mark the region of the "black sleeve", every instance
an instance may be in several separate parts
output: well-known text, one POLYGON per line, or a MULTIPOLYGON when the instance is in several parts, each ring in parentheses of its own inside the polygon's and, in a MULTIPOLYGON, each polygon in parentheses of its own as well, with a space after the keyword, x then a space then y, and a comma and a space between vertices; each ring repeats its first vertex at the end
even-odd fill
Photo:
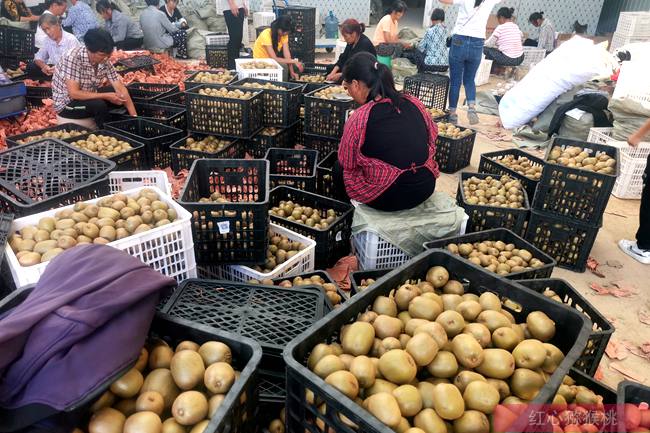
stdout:
POLYGON ((351 44, 347 44, 345 49, 341 55, 340 55, 338 60, 336 64, 341 71, 350 56, 350 51, 352 50, 352 46, 351 44))
POLYGON ((174 12, 173 21, 175 22, 181 20, 183 17, 178 8, 176 8, 174 12))
POLYGON ((359 51, 363 51, 371 53, 372 55, 376 57, 376 50, 374 45, 370 39, 364 35, 364 38, 358 42, 361 43, 359 44, 363 43, 363 47, 359 47, 359 51))

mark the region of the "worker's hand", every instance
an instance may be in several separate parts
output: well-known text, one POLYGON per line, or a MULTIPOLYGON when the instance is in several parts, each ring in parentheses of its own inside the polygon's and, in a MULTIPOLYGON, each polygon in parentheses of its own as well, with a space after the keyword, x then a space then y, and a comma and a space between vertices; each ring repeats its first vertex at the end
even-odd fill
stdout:
POLYGON ((249 16, 249 11, 246 5, 244 5, 244 15, 245 17, 249 16))
POLYGON ((341 77, 342 74, 340 72, 336 72, 336 73, 333 72, 326 76, 326 81, 337 82, 338 82, 341 77))
POLYGON ((35 15, 31 15, 29 18, 29 21, 39 21, 40 17, 40 16, 35 15))
POLYGON ((107 101, 115 105, 123 105, 125 101, 125 98, 119 94, 114 92, 108 92, 110 93, 106 93, 102 94, 107 101))
POLYGON ((232 14, 236 17, 239 15, 239 11, 236 5, 235 6, 234 3, 230 6, 230 10, 232 14))
POLYGON ((53 67, 48 65, 44 65, 41 69, 42 72, 46 75, 53 75, 54 71, 54 69, 53 67))
POLYGON ((299 79, 299 75, 295 72, 293 68, 290 68, 289 72, 291 77, 293 80, 297 80, 299 79))
POLYGON ((304 67, 303 63, 301 63, 298 59, 294 59, 294 63, 295 65, 301 73, 304 71, 304 67))
POLYGON ((642 140, 644 138, 642 137, 635 133, 636 134, 632 134, 628 139, 628 144, 633 147, 637 147, 642 140))

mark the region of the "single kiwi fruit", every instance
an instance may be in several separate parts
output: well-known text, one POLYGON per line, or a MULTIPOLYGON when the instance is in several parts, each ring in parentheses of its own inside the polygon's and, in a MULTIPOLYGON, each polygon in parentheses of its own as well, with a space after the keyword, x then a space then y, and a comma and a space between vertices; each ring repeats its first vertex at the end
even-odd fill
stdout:
POLYGON ((105 408, 101 409, 93 414, 88 425, 88 429, 89 433, 122 433, 126 418, 123 413, 115 409, 106 406, 105 408))
POLYGON ((196 391, 187 391, 180 394, 175 400, 172 406, 172 415, 179 424, 187 426, 194 425, 207 417, 209 408, 208 401, 203 393, 196 391))
POLYGON ((137 412, 146 411, 150 411, 155 413, 161 416, 164 410, 164 400, 161 394, 155 391, 147 391, 140 394, 136 400, 135 407, 137 412))
POLYGON ((228 392, 235 380, 235 371, 228 363, 222 362, 212 363, 205 371, 204 376, 204 382, 207 389, 214 394, 224 394, 228 392))
POLYGON ((162 433, 162 421, 158 415, 149 411, 137 412, 129 416, 124 423, 123 433, 162 433))

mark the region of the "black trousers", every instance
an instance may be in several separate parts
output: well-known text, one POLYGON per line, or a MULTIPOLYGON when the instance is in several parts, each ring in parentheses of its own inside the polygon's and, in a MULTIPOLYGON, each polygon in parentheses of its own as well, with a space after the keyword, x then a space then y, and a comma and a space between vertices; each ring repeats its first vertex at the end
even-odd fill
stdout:
MULTIPOLYGON (((109 111, 123 107, 110 103, 103 99, 92 99, 83 101, 79 100, 72 100, 58 115, 64 118, 75 119, 94 118, 98 128, 102 128, 105 122, 109 120, 109 111)), ((114 91, 112 87, 109 87, 98 92, 102 93, 114 91)))
POLYGON ((538 45, 538 41, 533 39, 528 38, 523 42, 523 46, 533 47, 537 47, 538 45))
POLYGON ((224 10, 224 16, 228 31, 229 37, 228 48, 228 69, 235 69, 235 61, 239 56, 239 51, 241 47, 243 36, 244 8, 239 8, 239 12, 237 16, 234 16, 230 10, 224 10))
POLYGON ((27 78, 34 80, 43 81, 51 81, 53 76, 44 74, 38 65, 34 64, 36 63, 32 61, 27 64, 26 69, 27 78))
POLYGON ((523 54, 517 58, 512 58, 506 55, 502 52, 496 48, 492 47, 484 47, 484 53, 487 60, 493 60, 496 65, 503 66, 519 66, 523 62, 524 58, 523 54))
POLYGON ((644 174, 644 186, 642 192, 639 220, 639 228, 636 235, 637 245, 639 249, 650 250, 650 157, 649 155, 644 174))
POLYGON ((126 38, 126 39, 122 41, 116 42, 116 45, 117 49, 124 50, 134 50, 142 48, 143 40, 143 38, 126 38))

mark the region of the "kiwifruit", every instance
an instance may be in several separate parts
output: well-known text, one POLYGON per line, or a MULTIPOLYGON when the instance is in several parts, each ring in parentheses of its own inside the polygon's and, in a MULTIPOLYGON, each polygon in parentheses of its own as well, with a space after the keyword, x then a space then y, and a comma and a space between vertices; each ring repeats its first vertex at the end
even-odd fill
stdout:
POLYGON ((384 314, 393 317, 397 317, 397 306, 394 300, 388 297, 382 296, 378 296, 373 303, 372 310, 379 315, 384 314))
POLYGON ((464 289, 463 284, 456 280, 449 280, 442 288, 443 293, 446 294, 454 294, 463 295, 464 293, 464 289))
POLYGON ((406 347, 408 343, 412 337, 407 334, 402 333, 399 337, 399 340, 403 349, 406 349, 406 347))
POLYGON ((144 412, 138 412, 131 415, 127 418, 124 424, 123 433, 161 433, 162 429, 162 423, 160 417, 152 412, 146 411, 144 412))
POLYGON ((395 301, 400 311, 407 310, 410 301, 417 296, 421 295, 421 290, 417 286, 408 284, 404 284, 397 289, 395 293, 395 301))
POLYGON ((426 381, 420 381, 416 384, 421 397, 423 408, 433 408, 433 401, 434 397, 433 393, 433 389, 436 385, 426 381))
POLYGON ((205 370, 204 377, 204 382, 207 389, 214 394, 224 394, 228 392, 235 380, 235 372, 229 363, 222 362, 217 362, 212 364, 205 370))
POLYGON ((522 340, 518 334, 514 331, 512 327, 502 327, 496 329, 492 334, 492 341, 494 346, 505 350, 512 351, 522 340))
POLYGON ((173 404, 171 413, 174 418, 179 424, 187 426, 193 425, 206 418, 208 414, 208 401, 203 393, 196 391, 185 391, 177 397, 173 404))
POLYGON ((431 363, 437 354, 439 349, 435 340, 427 333, 420 333, 413 336, 407 343, 405 349, 408 354, 412 357, 418 367, 422 367, 431 363))
POLYGON ((363 402, 364 406, 367 410, 390 428, 394 428, 398 426, 401 420, 400 409, 397 401, 393 395, 381 392, 370 396, 363 402))
POLYGON ((483 310, 488 310, 501 311, 501 302, 498 297, 498 296, 491 292, 483 292, 479 297, 479 303, 483 310))
POLYGON ((175 353, 171 360, 170 366, 170 370, 176 384, 181 390, 189 390, 195 388, 203 379, 205 371, 204 363, 200 354, 193 350, 182 350, 175 353))
MULTIPOLYGON (((474 410, 466 410, 460 418, 453 421, 453 431, 456 433, 490 433, 490 423, 488 417, 482 412, 474 410)), ((499 432, 503 430, 495 430, 499 432)))
POLYGON ((502 349, 488 348, 483 350, 483 361, 480 365, 476 367, 476 371, 488 378, 501 379, 506 379, 511 376, 515 369, 515 361, 513 355, 509 352, 502 349))
POLYGON ((479 314, 481 313, 482 309, 479 303, 475 301, 470 301, 465 300, 458 304, 455 310, 461 314, 466 321, 474 321, 479 314))
POLYGON ((527 315, 526 322, 527 328, 533 337, 543 342, 546 342, 553 338, 555 334, 555 322, 550 319, 544 312, 538 311, 534 311, 527 315))
POLYGON ((198 351, 200 347, 197 343, 192 341, 186 340, 184 340, 179 343, 176 347, 175 352, 179 352, 183 350, 187 350, 198 351))
POLYGON ((94 413, 105 407, 111 407, 115 401, 115 395, 109 390, 107 390, 94 402, 90 408, 90 411, 94 413))
POLYGON ((401 417, 400 422, 397 427, 393 428, 396 433, 403 433, 407 431, 411 428, 409 423, 407 419, 403 417, 401 417))
POLYGON ((448 310, 449 311, 444 311, 437 316, 436 322, 443 326, 449 338, 451 338, 455 336, 461 332, 465 326, 465 322, 461 314, 456 311, 448 310))
POLYGON ((198 352, 201 356, 206 367, 217 362, 224 362, 230 364, 232 361, 232 354, 230 349, 225 343, 214 341, 209 341, 204 343, 198 348, 198 352))
POLYGON ((146 391, 148 392, 141 393, 136 400, 136 411, 150 411, 155 413, 160 416, 164 410, 164 401, 162 396, 160 393, 153 391, 146 391))
POLYGON ((362 355, 354 358, 350 364, 349 370, 356 378, 361 388, 367 388, 373 385, 376 379, 376 369, 374 363, 366 356, 362 355))
POLYGON ((127 418, 136 412, 136 401, 135 397, 130 399, 125 399, 121 400, 114 404, 113 408, 119 411, 124 414, 127 418))
POLYGON ((465 409, 465 404, 462 396, 457 387, 451 384, 437 384, 433 390, 434 394, 434 408, 437 414, 442 418, 446 420, 453 420, 461 417, 465 409))
POLYGON ((517 368, 510 379, 510 387, 513 394, 521 399, 530 401, 535 398, 545 383, 544 378, 539 374, 529 369, 523 368, 517 368))
POLYGON ((141 392, 152 391, 158 392, 163 398, 165 405, 165 410, 171 407, 173 402, 180 392, 174 381, 170 369, 160 368, 152 371, 147 375, 141 388, 141 392))
POLYGON ((208 418, 212 418, 224 400, 226 395, 222 394, 216 394, 209 398, 208 404, 209 408, 208 413, 208 418))
POLYGON ((344 352, 355 356, 368 354, 373 344, 375 336, 375 330, 371 324, 364 322, 356 322, 351 324, 345 333, 342 337, 341 342, 344 352))
POLYGON ((564 359, 564 355, 562 351, 554 345, 549 343, 542 343, 546 350, 546 357, 544 362, 542 366, 542 370, 550 374, 554 372, 564 359))
POLYGON ((520 368, 536 369, 542 366, 546 359, 546 349, 541 341, 533 339, 528 339, 521 342, 513 349, 512 354, 515 360, 516 366, 520 368))
POLYGON ((18 256, 18 258, 19 264, 24 267, 32 266, 37 264, 41 262, 41 256, 39 253, 31 252, 25 252, 25 254, 20 255, 20 252, 18 256))
POLYGON ((151 350, 149 358, 149 369, 154 370, 160 368, 169 368, 170 366, 171 360, 174 354, 173 350, 169 346, 165 345, 159 345, 151 350))
POLYGON ((458 361, 464 367, 472 369, 480 365, 483 360, 483 349, 473 336, 466 334, 458 334, 453 339, 451 344, 452 350, 458 361))
POLYGON ((115 409, 106 406, 105 408, 101 409, 93 414, 88 425, 88 429, 89 433, 122 433, 122 432, 126 418, 122 413, 115 409))
POLYGON ((453 353, 446 351, 439 351, 434 359, 430 364, 426 366, 428 372, 435 378, 450 378, 456 375, 458 370, 458 363, 453 353))
POLYGON ((379 370, 383 377, 397 385, 410 383, 415 378, 417 371, 417 367, 413 358, 406 351, 399 349, 390 350, 381 356, 379 362, 379 370))
POLYGON ((510 394, 510 389, 508 383, 503 380, 491 378, 487 378, 487 382, 495 388, 499 392, 500 398, 501 400, 509 396, 510 394))
POLYGON ((284 433, 285 429, 284 424, 281 420, 277 419, 273 419, 275 420, 272 420, 268 427, 269 433, 284 433))
MULTIPOLYGON (((404 329, 405 333, 411 336, 415 335, 415 330, 420 326, 425 325, 431 323, 435 323, 424 319, 411 318, 405 323, 405 327, 404 329)), ((444 334, 444 330, 443 328, 443 332, 444 334)), ((446 338, 446 334, 445 332, 445 336, 446 338)), ((409 316, 410 318, 410 313, 409 316)))
POLYGON ((486 379, 481 374, 468 370, 463 370, 456 375, 452 383, 458 388, 461 393, 463 393, 468 384, 474 381, 481 381, 486 382, 486 379))
POLYGON ((420 290, 422 294, 427 293, 431 293, 435 290, 432 284, 426 281, 420 281, 417 285, 417 286, 420 290))
POLYGON ((140 354, 136 363, 134 366, 134 368, 142 372, 146 367, 148 362, 148 351, 144 346, 141 350, 140 354))
POLYGON ((351 373, 347 371, 341 370, 342 371, 337 371, 331 374, 326 378, 325 377, 325 382, 337 389, 342 393, 351 399, 355 399, 359 392, 359 385, 357 380, 355 376, 351 373))
POLYGON ((503 327, 510 327, 511 323, 506 316, 505 316, 498 311, 492 310, 483 310, 477 317, 476 322, 485 325, 489 329, 490 333, 494 332, 497 329, 503 327))
POLYGON ((397 401, 402 417, 410 417, 419 413, 422 408, 422 400, 419 391, 415 386, 408 384, 400 386, 393 391, 393 395, 397 401))
POLYGON ((408 311, 412 318, 416 318, 428 320, 435 320, 438 315, 442 312, 442 306, 438 304, 435 300, 422 296, 417 296, 411 300, 408 306, 408 311))
POLYGON ((49 250, 41 256, 41 262, 47 262, 51 260, 59 254, 65 251, 61 248, 57 247, 49 250))
POLYGON ((186 433, 186 431, 185 427, 181 425, 172 417, 171 417, 167 419, 162 423, 162 432, 160 433, 186 433))
POLYGON ((374 394, 382 392, 386 392, 392 395, 392 391, 398 387, 398 386, 386 380, 380 378, 376 378, 374 384, 364 390, 364 395, 367 397, 374 394))
POLYGON ((468 384, 468 385, 463 393, 463 398, 468 409, 477 410, 486 414, 491 414, 500 400, 500 395, 496 388, 486 382, 479 381, 475 381, 468 384))
POLYGON ((344 370, 346 369, 343 361, 336 355, 332 354, 333 355, 327 355, 320 359, 320 360, 316 365, 313 370, 315 374, 324 379, 325 378, 335 371, 344 370))
POLYGON ((439 266, 434 266, 427 271, 426 277, 426 281, 432 284, 436 290, 437 289, 442 288, 448 282, 449 278, 449 274, 446 268, 439 266))
POLYGON ((378 316, 378 314, 373 311, 366 311, 358 317, 357 321, 367 322, 372 324, 374 321, 378 316))
MULTIPOLYGON (((307 364, 310 370, 313 370, 315 366, 321 358, 325 356, 333 353, 333 351, 329 345, 322 343, 318 343, 312 350, 308 359, 307 364)), ((374 337, 374 328, 373 330, 373 339, 374 337)), ((204 359, 205 362, 205 356, 204 359)))
POLYGON ((383 339, 389 337, 393 337, 397 338, 401 333, 403 328, 403 324, 401 320, 395 317, 391 317, 383 314, 377 317, 372 324, 375 330, 375 334, 376 338, 383 339))
POLYGON ((427 433, 448 433, 447 427, 444 421, 436 412, 433 408, 427 408, 419 412, 414 418, 413 422, 415 427, 422 430, 427 433))
POLYGON ((347 354, 338 355, 339 358, 343 363, 345 367, 345 369, 349 371, 350 367, 351 364, 355 357, 351 355, 347 354))
POLYGON ((132 368, 110 385, 110 389, 112 393, 121 398, 130 398, 138 394, 143 384, 144 378, 138 369, 132 368))

